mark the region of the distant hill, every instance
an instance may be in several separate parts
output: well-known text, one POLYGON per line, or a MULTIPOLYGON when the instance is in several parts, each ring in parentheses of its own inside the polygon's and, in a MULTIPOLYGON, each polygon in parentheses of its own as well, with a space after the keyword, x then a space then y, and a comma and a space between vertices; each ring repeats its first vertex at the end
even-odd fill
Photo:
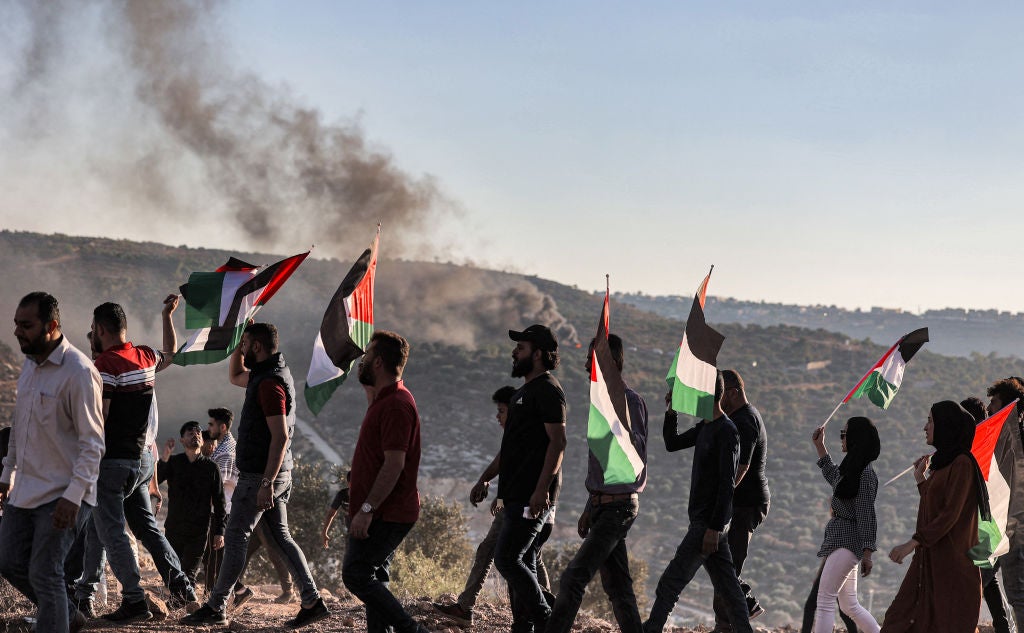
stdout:
MULTIPOLYGON (((874 307, 867 311, 843 309, 833 305, 804 306, 788 304, 746 301, 709 295, 707 301, 708 320, 714 323, 733 323, 763 325, 788 325, 833 331, 859 339, 869 338, 878 344, 890 344, 903 334, 921 327, 929 327, 932 340, 929 346, 934 352, 962 356, 976 354, 1024 357, 1024 314, 993 310, 969 310, 954 308, 931 310, 916 314, 897 309, 874 307)), ((652 296, 641 294, 622 294, 615 297, 623 302, 672 319, 685 320, 692 304, 692 297, 678 296, 652 296)))
MULTIPOLYGON (((413 346, 405 381, 418 400, 423 420, 422 476, 426 487, 446 485, 448 494, 461 498, 500 445, 490 394, 499 386, 510 383, 511 345, 506 332, 538 320, 558 326, 563 361, 556 374, 565 388, 569 407, 569 445, 565 461, 563 497, 554 542, 576 543, 575 522, 585 498, 587 377, 583 369, 585 346, 595 328, 602 297, 547 280, 447 264, 382 259, 378 273, 376 324, 405 334, 413 346)), ((872 341, 821 329, 781 325, 729 324, 716 303, 709 302, 708 313, 726 337, 719 365, 737 368, 746 379, 751 400, 763 413, 769 430, 769 474, 773 495, 770 515, 755 537, 745 573, 768 610, 763 622, 776 626, 797 621, 817 564, 815 556, 828 515, 828 490, 816 467, 809 434, 896 336, 872 336, 872 341)), ((66 332, 75 344, 83 346, 93 307, 109 299, 125 304, 133 341, 157 343, 160 302, 195 270, 211 270, 232 255, 263 265, 280 257, 80 237, 0 231, 0 262, 5 273, 0 302, 12 314, 18 298, 31 290, 47 289, 60 299, 66 332)), ((681 335, 681 322, 613 300, 610 325, 627 343, 625 379, 645 397, 651 410, 649 481, 630 540, 633 553, 649 560, 651 591, 685 530, 690 452, 666 454, 661 437, 664 377, 681 335)), ((1024 372, 1022 360, 997 355, 941 356, 930 343, 910 364, 902 390, 888 412, 854 400, 828 428, 829 448, 838 453, 838 433, 846 417, 866 414, 879 424, 884 448, 875 468, 884 481, 927 451, 922 430, 931 402, 981 394, 994 379, 1024 372)), ((325 305, 351 262, 309 260, 259 316, 280 326, 284 352, 301 384, 325 305)), ((185 419, 202 419, 208 406, 239 406, 243 391, 228 386, 224 365, 168 369, 157 380, 163 438, 171 436, 185 419)), ((880 620, 906 568, 888 563, 884 553, 912 534, 918 498, 911 477, 879 492, 879 553, 874 573, 862 583, 861 596, 880 620)), ((350 456, 366 403, 358 384, 345 384, 316 420, 300 402, 299 412, 342 456, 350 456)), ((682 598, 685 605, 706 610, 710 605, 710 582, 700 573, 682 598)), ((296 448, 306 460, 320 458, 301 437, 296 448)), ((16 350, 9 328, 0 337, 16 350)))

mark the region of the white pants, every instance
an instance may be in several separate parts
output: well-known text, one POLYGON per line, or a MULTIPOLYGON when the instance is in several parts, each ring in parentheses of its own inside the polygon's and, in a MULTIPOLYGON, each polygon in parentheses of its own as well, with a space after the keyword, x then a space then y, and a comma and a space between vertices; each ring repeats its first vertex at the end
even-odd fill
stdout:
POLYGON ((879 625, 869 612, 858 603, 857 596, 857 580, 859 560, 854 553, 844 548, 839 548, 827 557, 821 572, 813 633, 832 633, 835 617, 835 606, 837 598, 842 611, 848 615, 856 622, 858 630, 864 633, 879 633, 879 625))

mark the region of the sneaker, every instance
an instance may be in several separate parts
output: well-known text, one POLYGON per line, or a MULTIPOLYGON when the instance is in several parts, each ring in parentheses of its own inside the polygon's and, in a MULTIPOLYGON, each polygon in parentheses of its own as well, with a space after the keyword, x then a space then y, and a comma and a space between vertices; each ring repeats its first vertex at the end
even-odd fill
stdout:
POLYGON ((310 607, 300 607, 299 613, 292 619, 287 621, 286 624, 289 628, 298 628, 329 617, 330 613, 323 601, 321 597, 310 607))
POLYGON ((755 603, 753 607, 749 611, 749 620, 753 620, 758 617, 764 614, 765 610, 759 603, 755 603))
POLYGON ((129 602, 124 599, 118 609, 110 613, 103 615, 103 619, 113 622, 127 623, 151 620, 152 616, 145 599, 135 602, 129 602))
POLYGON ((215 610, 208 605, 205 604, 191 614, 184 617, 179 620, 180 624, 193 625, 215 625, 220 626, 229 624, 229 621, 224 612, 215 610))
POLYGON ((87 622, 87 617, 80 609, 76 609, 69 621, 69 629, 70 633, 76 633, 82 629, 87 622))
POLYGON ((184 590, 181 589, 172 591, 168 603, 170 607, 176 609, 186 606, 190 603, 198 603, 195 592, 191 588, 187 588, 184 590))
POLYGON ((80 599, 72 599, 72 603, 76 608, 87 619, 94 619, 96 616, 93 606, 93 602, 92 598, 84 598, 80 599))
POLYGON ((233 599, 232 610, 238 609, 253 598, 254 594, 253 590, 249 587, 245 587, 242 592, 235 592, 233 595, 233 599))
POLYGON ((274 602, 278 604, 288 604, 294 601, 295 597, 291 590, 288 590, 281 593, 278 597, 274 599, 274 602))
POLYGON ((459 603, 444 604, 435 602, 431 604, 436 610, 452 619, 457 624, 463 627, 468 627, 472 626, 473 615, 471 609, 464 609, 459 603))

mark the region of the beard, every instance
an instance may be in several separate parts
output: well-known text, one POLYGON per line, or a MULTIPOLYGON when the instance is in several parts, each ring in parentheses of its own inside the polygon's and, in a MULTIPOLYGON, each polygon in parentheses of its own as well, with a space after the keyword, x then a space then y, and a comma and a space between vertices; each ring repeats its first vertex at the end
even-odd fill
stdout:
POLYGON ((530 374, 534 370, 534 365, 532 356, 527 356, 519 360, 514 360, 511 372, 511 377, 517 378, 518 377, 524 377, 530 374))
POLYGON ((370 366, 364 363, 360 363, 358 366, 358 372, 357 377, 360 383, 367 386, 375 386, 375 377, 370 366))
POLYGON ((91 351, 94 356, 101 354, 103 351, 102 344, 98 337, 94 334, 90 339, 90 345, 91 351))
POLYGON ((251 350, 244 354, 243 359, 243 366, 247 369, 251 370, 259 363, 254 352, 251 350))
POLYGON ((19 345, 22 352, 27 355, 36 355, 41 354, 46 351, 47 346, 47 342, 45 339, 46 334, 44 330, 38 337, 32 339, 26 338, 18 338, 19 345))

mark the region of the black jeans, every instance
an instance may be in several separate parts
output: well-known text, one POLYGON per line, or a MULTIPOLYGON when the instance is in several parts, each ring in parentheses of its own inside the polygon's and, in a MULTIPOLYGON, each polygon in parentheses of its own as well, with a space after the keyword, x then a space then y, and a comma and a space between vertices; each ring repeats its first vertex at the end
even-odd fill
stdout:
MULTIPOLYGON (((741 576, 743 565, 748 553, 749 543, 754 532, 767 516, 769 509, 769 504, 765 503, 757 506, 735 506, 729 528, 728 537, 729 546, 737 576, 741 576)), ((713 604, 717 628, 725 628, 728 622, 725 605, 720 595, 716 591, 714 595, 713 604)), ((746 598, 748 609, 752 609, 758 602, 749 584, 740 579, 740 586, 746 598)))
POLYGON ((591 510, 591 527, 578 551, 561 576, 559 591, 546 629, 546 633, 567 633, 571 629, 583 598, 587 585, 598 571, 601 575, 602 585, 611 603, 616 620, 623 633, 642 633, 643 628, 633 588, 633 580, 629 572, 626 536, 637 515, 638 503, 634 499, 596 505, 591 510))
POLYGON ((528 508, 523 504, 506 504, 504 511, 504 519, 495 550, 495 567, 508 583, 513 617, 512 633, 527 632, 535 628, 543 630, 550 614, 550 609, 537 578, 536 556, 532 554, 536 539, 543 525, 545 514, 537 518, 524 518, 524 511, 528 508))
POLYGON ((348 590, 365 604, 368 633, 383 633, 393 628, 400 633, 411 633, 417 630, 417 624, 388 589, 390 563, 398 546, 412 528, 413 523, 398 523, 372 520, 366 539, 347 538, 342 571, 343 582, 348 590))
POLYGON ((995 633, 1012 633, 1015 629, 1012 618, 1008 617, 1006 607, 1000 587, 997 575, 1000 566, 998 562, 992 569, 981 569, 982 576, 983 596, 990 612, 995 633))
MULTIPOLYGON (((811 633, 813 628, 814 619, 817 607, 817 598, 822 570, 824 565, 824 558, 819 568, 810 593, 804 607, 804 612, 801 633, 811 633)), ((856 633, 858 630, 855 622, 844 612, 840 609, 837 610, 840 616, 849 633, 856 633)))

